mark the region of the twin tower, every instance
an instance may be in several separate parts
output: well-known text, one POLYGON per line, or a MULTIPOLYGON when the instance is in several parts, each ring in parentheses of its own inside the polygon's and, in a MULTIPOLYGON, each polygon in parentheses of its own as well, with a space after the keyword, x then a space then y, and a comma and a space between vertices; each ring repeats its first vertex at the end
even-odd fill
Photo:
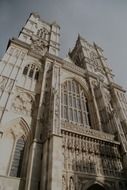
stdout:
POLYGON ((10 40, 5 54, 0 62, 0 190, 127 190, 127 102, 124 89, 113 81, 114 76, 103 54, 103 50, 96 44, 91 44, 79 35, 78 37, 75 46, 65 59, 58 57, 59 47, 60 28, 55 22, 51 24, 44 21, 36 14, 32 13, 17 38, 10 40))

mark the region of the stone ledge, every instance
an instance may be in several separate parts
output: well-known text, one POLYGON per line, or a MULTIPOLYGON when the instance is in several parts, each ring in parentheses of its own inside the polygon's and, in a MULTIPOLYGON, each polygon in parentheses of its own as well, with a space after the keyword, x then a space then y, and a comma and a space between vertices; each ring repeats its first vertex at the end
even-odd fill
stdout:
POLYGON ((95 139, 103 140, 104 141, 111 142, 116 144, 120 144, 119 142, 114 140, 114 135, 99 131, 96 130, 83 127, 82 127, 78 125, 65 122, 62 122, 62 130, 68 131, 73 133, 77 133, 78 134, 83 135, 94 138, 95 139))

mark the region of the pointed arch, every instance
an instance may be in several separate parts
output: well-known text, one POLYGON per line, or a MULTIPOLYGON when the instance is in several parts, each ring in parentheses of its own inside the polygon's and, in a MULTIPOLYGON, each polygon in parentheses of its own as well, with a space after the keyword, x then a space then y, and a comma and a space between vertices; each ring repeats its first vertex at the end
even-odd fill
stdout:
POLYGON ((40 67, 34 63, 30 63, 26 65, 25 65, 23 70, 22 73, 23 75, 35 80, 38 80, 39 75, 40 67))
POLYGON ((107 183, 103 183, 102 181, 96 180, 91 180, 89 181, 85 184, 82 186, 81 190, 95 190, 93 189, 98 190, 111 190, 111 188, 109 184, 107 183))
POLYGON ((97 183, 95 184, 94 184, 87 189, 88 190, 106 190, 103 186, 97 183))
POLYGON ((67 189, 65 177, 66 176, 62 176, 62 190, 66 190, 67 189))
POLYGON ((13 136, 17 134, 14 133, 19 131, 17 131, 19 127, 20 128, 21 128, 23 133, 22 134, 26 139, 27 137, 27 136, 31 134, 31 132, 30 128, 28 124, 23 117, 19 117, 17 118, 12 120, 5 124, 4 123, 3 130, 3 134, 6 135, 6 134, 11 132, 13 135, 13 136))
POLYGON ((91 124, 89 114, 88 102, 88 98, 87 97, 84 89, 80 83, 76 80, 73 78, 69 79, 64 81, 65 82, 61 84, 61 117, 63 120, 75 123, 77 123, 84 126, 89 128, 91 124))
POLYGON ((70 177, 69 182, 69 190, 74 190, 75 188, 74 184, 74 180, 73 177, 70 177))
MULTIPOLYGON (((27 143, 27 147, 29 142, 30 143, 32 136, 30 128, 28 124, 25 120, 24 118, 20 117, 15 119, 14 119, 7 123, 3 127, 3 140, 8 142, 8 135, 11 134, 11 138, 14 140, 10 141, 10 145, 11 149, 8 154, 7 152, 4 156, 5 158, 7 153, 8 157, 8 161, 6 161, 6 175, 9 175, 13 177, 20 177, 22 169, 22 166, 24 158, 24 151, 27 143), (11 143, 13 143, 12 145, 11 147, 11 143)), ((6 144, 5 142, 4 144, 6 144)))
POLYGON ((84 90, 85 95, 89 101, 90 99, 91 101, 92 96, 91 98, 91 94, 90 94, 88 85, 85 79, 78 76, 74 76, 70 77, 65 77, 64 80, 63 79, 61 84, 63 84, 65 81, 70 80, 74 80, 81 85, 84 90))

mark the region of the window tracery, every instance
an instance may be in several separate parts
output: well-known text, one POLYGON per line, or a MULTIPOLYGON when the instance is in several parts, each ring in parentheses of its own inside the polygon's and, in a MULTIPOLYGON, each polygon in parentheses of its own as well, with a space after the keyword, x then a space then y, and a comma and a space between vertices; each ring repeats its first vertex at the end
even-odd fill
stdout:
POLYGON ((23 75, 27 76, 32 79, 37 80, 38 80, 39 76, 39 68, 33 64, 29 65, 29 64, 25 66, 23 70, 23 75))
POLYGON ((100 72, 100 73, 104 74, 104 69, 103 71, 102 65, 99 59, 97 54, 93 51, 91 51, 90 54, 91 63, 93 63, 94 69, 96 72, 100 72))
POLYGON ((74 80, 69 80, 62 84, 61 93, 61 115, 62 119, 66 120, 70 122, 78 123, 79 124, 88 127, 90 126, 89 114, 88 109, 88 103, 86 97, 84 93, 84 91, 80 84, 78 83, 74 80))
POLYGON ((29 67, 29 65, 25 66, 25 67, 23 71, 23 75, 27 75, 29 67))
POLYGON ((46 37, 48 34, 48 32, 46 28, 42 28, 37 31, 37 36, 41 38, 46 39, 46 37))

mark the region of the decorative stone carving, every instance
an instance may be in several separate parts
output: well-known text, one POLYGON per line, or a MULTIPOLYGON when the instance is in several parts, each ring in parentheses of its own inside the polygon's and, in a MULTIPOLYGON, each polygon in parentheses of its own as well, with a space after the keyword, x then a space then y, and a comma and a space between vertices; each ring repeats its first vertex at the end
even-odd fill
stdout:
POLYGON ((72 177, 70 177, 69 186, 69 190, 74 190, 75 189, 74 186, 74 182, 72 177))
POLYGON ((69 130, 75 132, 79 132, 80 134, 84 134, 89 136, 90 134, 90 136, 99 138, 112 141, 113 139, 114 141, 114 135, 109 134, 99 131, 92 129, 84 128, 82 125, 82 127, 78 125, 78 126, 74 124, 66 122, 62 122, 62 124, 61 124, 63 129, 69 130))
POLYGON ((17 112, 21 112, 19 113, 30 115, 32 110, 33 103, 33 99, 29 94, 25 93, 21 93, 17 95, 14 100, 12 104, 12 110, 16 111, 17 112))
POLYGON ((31 41, 32 39, 31 49, 37 53, 38 54, 44 55, 46 52, 48 47, 48 43, 42 39, 40 38, 32 37, 31 41))
POLYGON ((14 80, 6 78, 7 77, 2 77, 1 75, 0 80, 0 90, 5 90, 9 92, 10 92, 10 91, 12 88, 14 81, 14 80))
POLYGON ((101 64, 97 54, 93 51, 91 51, 90 54, 91 63, 93 64, 95 72, 98 72, 102 74, 102 75, 99 76, 102 77, 104 78, 103 73, 104 75, 104 71, 102 65, 103 64, 101 64))
POLYGON ((66 185, 65 177, 63 175, 62 180, 62 190, 67 190, 66 185))
POLYGON ((43 39, 46 39, 47 35, 49 35, 49 33, 47 29, 46 28, 42 28, 37 31, 37 36, 43 39))
POLYGON ((97 139, 95 141, 94 137, 89 137, 77 134, 75 134, 72 132, 66 131, 62 131, 63 141, 64 169, 67 170, 75 172, 82 172, 108 176, 120 177, 122 174, 122 164, 120 160, 119 149, 119 145, 114 144, 116 143, 111 143, 97 139))
POLYGON ((94 89, 98 87, 100 85, 100 81, 99 80, 91 79, 91 83, 94 89))

